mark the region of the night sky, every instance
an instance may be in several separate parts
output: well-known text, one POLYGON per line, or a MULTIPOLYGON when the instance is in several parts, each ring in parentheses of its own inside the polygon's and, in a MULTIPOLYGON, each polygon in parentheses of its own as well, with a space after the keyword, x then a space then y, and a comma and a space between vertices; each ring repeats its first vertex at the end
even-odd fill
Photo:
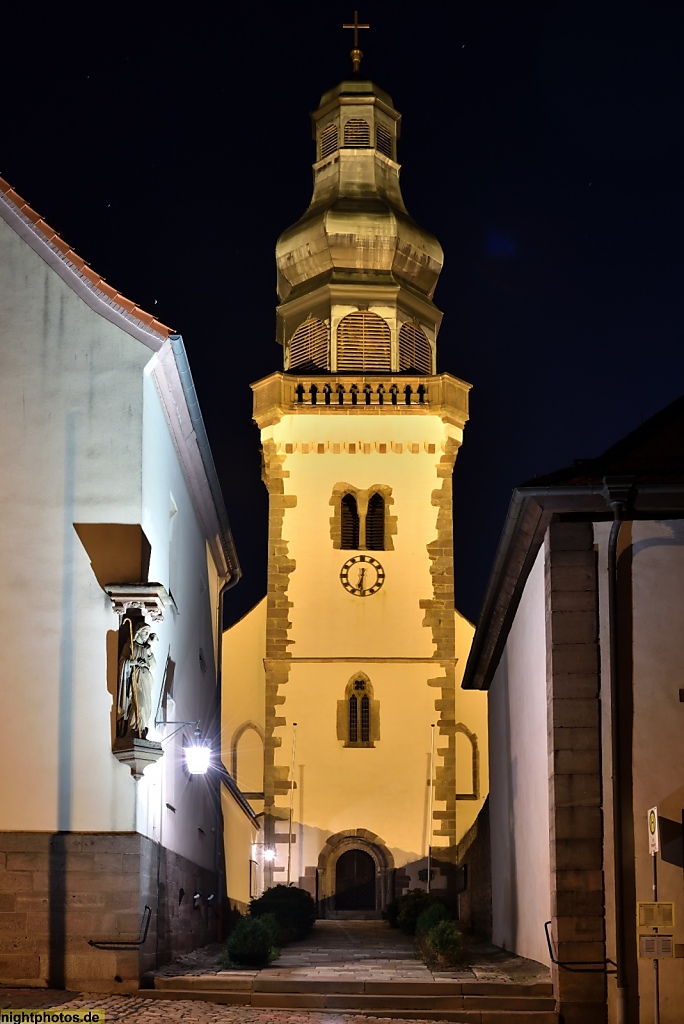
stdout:
MULTIPOLYGON (((445 315, 438 341, 438 367, 473 384, 470 421, 455 469, 456 605, 475 621, 513 486, 582 458, 597 454, 681 394, 684 365, 682 334, 684 262, 684 3, 634 0, 464 0, 451 3, 367 2, 358 13, 372 28, 362 34, 363 72, 391 94, 403 117, 399 150, 404 198, 413 218, 437 235, 445 251, 445 266, 435 299, 445 315)), ((313 149, 308 115, 323 93, 348 74, 351 34, 340 29, 354 10, 335 3, 193 5, 149 11, 141 5, 17 7, 2 16, 0 174, 113 285, 184 336, 245 577, 227 598, 230 621, 240 617, 265 591, 267 495, 260 479, 259 439, 251 418, 250 383, 282 367, 282 352, 275 342, 275 240, 304 210, 310 198, 313 149)))

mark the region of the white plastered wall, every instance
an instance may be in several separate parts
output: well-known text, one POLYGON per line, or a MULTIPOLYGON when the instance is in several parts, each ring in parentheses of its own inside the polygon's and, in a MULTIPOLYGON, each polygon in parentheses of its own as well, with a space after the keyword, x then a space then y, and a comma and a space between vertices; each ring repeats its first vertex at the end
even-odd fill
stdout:
MULTIPOLYGON (((216 667, 214 657, 214 630, 217 613, 218 576, 216 568, 207 556, 206 539, 172 439, 152 373, 154 356, 146 368, 144 383, 144 424, 142 458, 142 526, 151 546, 150 578, 172 590, 174 604, 165 610, 163 622, 154 624, 156 666, 152 708, 158 709, 168 659, 173 673, 172 702, 167 705, 166 719, 178 722, 198 722, 205 738, 215 736, 216 667), (170 552, 172 528, 174 552, 170 552)), ((214 868, 216 855, 215 823, 216 817, 215 797, 206 778, 189 776, 183 768, 183 744, 193 739, 194 725, 188 724, 173 736, 176 725, 154 727, 153 723, 148 736, 162 741, 165 753, 160 761, 146 769, 142 779, 134 784, 137 796, 137 830, 196 863, 214 868)))
POLYGON ((215 839, 200 844, 197 826, 209 821, 206 801, 183 796, 184 776, 160 788, 159 780, 179 751, 178 741, 139 784, 112 754, 112 710, 115 697, 117 616, 97 581, 73 523, 141 524, 152 546, 150 578, 168 584, 169 493, 176 499, 182 524, 179 534, 180 578, 177 615, 168 611, 158 629, 156 685, 158 692, 169 646, 176 661, 177 687, 183 696, 175 718, 207 718, 215 685, 213 620, 218 587, 206 557, 206 546, 152 378, 143 371, 155 359, 151 349, 93 310, 0 218, 0 330, 2 406, 0 516, 0 548, 4 569, 0 592, 0 639, 3 647, 2 690, 4 715, 11 724, 1 748, 0 767, 8 783, 0 790, 0 830, 139 831, 159 838, 159 808, 166 800, 178 803, 176 821, 184 814, 185 828, 170 824, 160 832, 164 844, 206 866, 214 865, 215 839), (199 667, 199 647, 205 657, 206 674, 199 667))
MULTIPOLYGON (((637 901, 651 900, 651 859, 648 852, 647 810, 656 805, 663 820, 663 846, 658 859, 658 899, 676 902, 675 942, 684 944, 684 871, 677 861, 682 859, 682 817, 684 806, 684 706, 679 699, 684 659, 684 633, 681 624, 684 601, 684 524, 680 521, 643 522, 625 523, 621 530, 619 553, 622 580, 629 575, 629 559, 631 554, 632 602, 632 636, 620 638, 633 652, 633 747, 632 770, 637 901)), ((604 825, 605 851, 607 956, 615 956, 611 773, 610 768, 610 704, 603 700, 604 825)), ((684 959, 660 960, 661 1024, 680 1024, 684 997, 684 959)), ((595 524, 595 536, 599 551, 600 579, 600 617, 603 681, 609 680, 609 653, 607 595, 607 548, 610 524, 595 524)), ((639 997, 642 1006, 653 1006, 653 962, 644 960, 639 962, 639 997)), ((610 1007, 614 1015, 614 982, 609 982, 610 1007)), ((620 589, 623 602, 629 592, 620 589)))
POLYGON ((492 876, 492 940, 495 944, 542 963, 550 963, 544 932, 544 922, 550 918, 550 873, 545 626, 544 552, 541 548, 529 577, 489 692, 490 799, 492 876))
POLYGON ((3 525, 0 536, 3 575, 0 590, 0 640, 3 652, 3 715, 13 726, 7 729, 0 756, 4 784, 0 791, 0 828, 14 830, 126 830, 134 827, 134 797, 111 754, 110 713, 112 696, 107 689, 106 633, 118 624, 107 598, 97 584, 86 553, 74 529, 73 522, 140 522, 140 454, 142 427, 142 369, 152 353, 140 343, 96 314, 0 219, 0 326, 2 410, 0 516, 3 525))

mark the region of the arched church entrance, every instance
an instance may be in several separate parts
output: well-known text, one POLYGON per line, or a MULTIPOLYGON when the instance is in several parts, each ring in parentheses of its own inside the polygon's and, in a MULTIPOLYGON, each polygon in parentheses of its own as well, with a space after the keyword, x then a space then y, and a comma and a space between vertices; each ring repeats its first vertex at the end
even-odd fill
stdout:
POLYGON ((359 849, 349 849, 338 858, 335 871, 335 890, 334 905, 336 911, 376 910, 376 873, 374 860, 368 853, 359 849))
POLYGON ((329 837, 320 854, 318 862, 318 915, 323 918, 348 917, 379 917, 393 898, 395 866, 392 854, 380 837, 366 829, 355 829, 338 833, 329 837))

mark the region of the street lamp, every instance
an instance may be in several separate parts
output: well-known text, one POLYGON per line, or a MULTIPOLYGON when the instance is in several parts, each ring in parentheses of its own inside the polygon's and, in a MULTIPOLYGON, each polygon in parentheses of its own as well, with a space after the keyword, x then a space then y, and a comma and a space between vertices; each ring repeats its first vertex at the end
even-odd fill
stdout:
POLYGON ((211 748, 209 744, 203 740, 199 728, 195 728, 194 737, 190 745, 183 748, 186 766, 190 775, 206 775, 210 765, 211 759, 211 748))

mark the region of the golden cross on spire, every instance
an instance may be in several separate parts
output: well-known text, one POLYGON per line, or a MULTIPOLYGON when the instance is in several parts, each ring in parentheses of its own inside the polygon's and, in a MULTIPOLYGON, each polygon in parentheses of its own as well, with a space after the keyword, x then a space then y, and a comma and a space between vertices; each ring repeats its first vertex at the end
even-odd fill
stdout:
POLYGON ((350 53, 352 61, 354 74, 358 72, 360 68, 360 64, 363 54, 359 47, 358 34, 359 29, 369 29, 371 25, 358 23, 358 11, 354 10, 354 24, 343 24, 343 29, 354 29, 354 45, 350 53))

